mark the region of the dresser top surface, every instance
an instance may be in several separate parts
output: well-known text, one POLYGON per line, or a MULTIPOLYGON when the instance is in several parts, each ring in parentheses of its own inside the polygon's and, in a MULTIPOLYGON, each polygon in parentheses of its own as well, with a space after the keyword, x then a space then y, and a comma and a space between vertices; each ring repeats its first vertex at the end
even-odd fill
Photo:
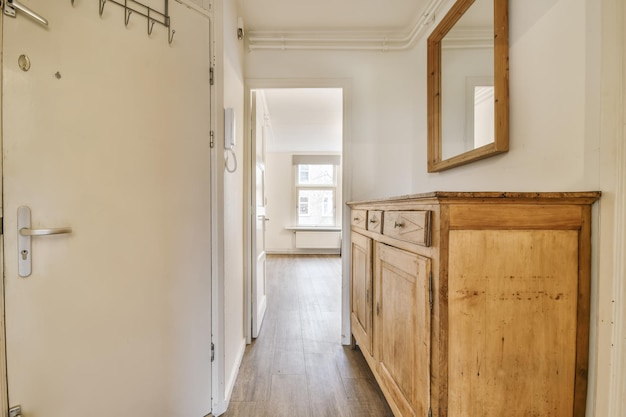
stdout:
POLYGON ((436 192, 421 193, 394 197, 369 200, 348 202, 348 206, 358 206, 391 203, 443 203, 496 202, 500 203, 513 202, 527 202, 553 204, 591 204, 600 198, 602 192, 596 191, 562 192, 467 192, 441 191, 434 191, 436 192))

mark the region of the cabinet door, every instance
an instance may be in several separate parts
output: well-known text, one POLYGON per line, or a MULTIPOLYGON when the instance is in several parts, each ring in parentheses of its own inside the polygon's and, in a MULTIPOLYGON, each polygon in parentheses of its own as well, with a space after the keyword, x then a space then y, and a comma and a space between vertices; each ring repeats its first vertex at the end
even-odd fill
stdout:
POLYGON ((573 416, 577 336, 577 309, 579 281, 579 239, 577 230, 450 230, 449 256, 448 353, 448 417, 480 416, 485 417, 523 417, 530 416, 569 417, 573 416))
POLYGON ((376 348, 375 355, 378 361, 377 370, 391 406, 396 416, 427 416, 430 404, 430 326, 431 320, 430 297, 430 259, 379 243, 376 248, 375 271, 376 291, 376 348))
POLYGON ((363 352, 367 356, 372 356, 372 340, 371 336, 372 332, 373 313, 372 280, 372 240, 358 233, 352 232, 351 237, 352 260, 351 269, 351 320, 352 332, 363 352))

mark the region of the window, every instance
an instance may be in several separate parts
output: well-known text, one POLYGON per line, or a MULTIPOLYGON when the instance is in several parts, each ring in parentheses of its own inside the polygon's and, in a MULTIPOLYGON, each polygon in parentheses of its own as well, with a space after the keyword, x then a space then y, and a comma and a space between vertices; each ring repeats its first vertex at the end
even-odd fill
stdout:
POLYGON ((296 172, 296 179, 295 183, 297 203, 296 210, 296 226, 333 226, 337 225, 336 214, 336 202, 337 174, 338 156, 328 156, 294 155, 294 164, 296 172))
POLYGON ((335 172, 334 165, 328 164, 321 165, 305 164, 298 164, 298 170, 299 174, 298 181, 298 185, 335 185, 335 172))
POLYGON ((334 199, 335 189, 306 188, 298 188, 298 226, 335 226, 334 213, 334 199))

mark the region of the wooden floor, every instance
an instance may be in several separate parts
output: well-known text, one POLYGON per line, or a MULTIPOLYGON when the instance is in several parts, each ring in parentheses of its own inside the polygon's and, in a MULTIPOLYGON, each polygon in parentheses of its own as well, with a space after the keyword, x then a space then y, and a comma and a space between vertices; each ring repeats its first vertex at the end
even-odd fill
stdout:
POLYGON ((341 259, 337 256, 307 256, 273 255, 267 258, 268 308, 259 338, 247 347, 241 368, 233 391, 229 408, 224 416, 229 417, 393 417, 391 412, 378 387, 360 351, 340 344, 341 324, 341 259))

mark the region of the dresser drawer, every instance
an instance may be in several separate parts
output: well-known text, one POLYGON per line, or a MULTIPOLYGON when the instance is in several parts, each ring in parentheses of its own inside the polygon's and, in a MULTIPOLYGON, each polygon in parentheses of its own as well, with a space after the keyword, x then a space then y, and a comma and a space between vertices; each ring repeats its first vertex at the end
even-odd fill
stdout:
POLYGON ((363 229, 367 229, 367 210, 353 209, 351 213, 351 226, 363 229))
POLYGON ((385 211, 383 217, 383 234, 387 236, 425 246, 430 246, 430 211, 385 211))
POLYGON ((378 233, 381 233, 382 228, 382 224, 383 212, 375 210, 369 210, 367 213, 367 230, 378 233))

